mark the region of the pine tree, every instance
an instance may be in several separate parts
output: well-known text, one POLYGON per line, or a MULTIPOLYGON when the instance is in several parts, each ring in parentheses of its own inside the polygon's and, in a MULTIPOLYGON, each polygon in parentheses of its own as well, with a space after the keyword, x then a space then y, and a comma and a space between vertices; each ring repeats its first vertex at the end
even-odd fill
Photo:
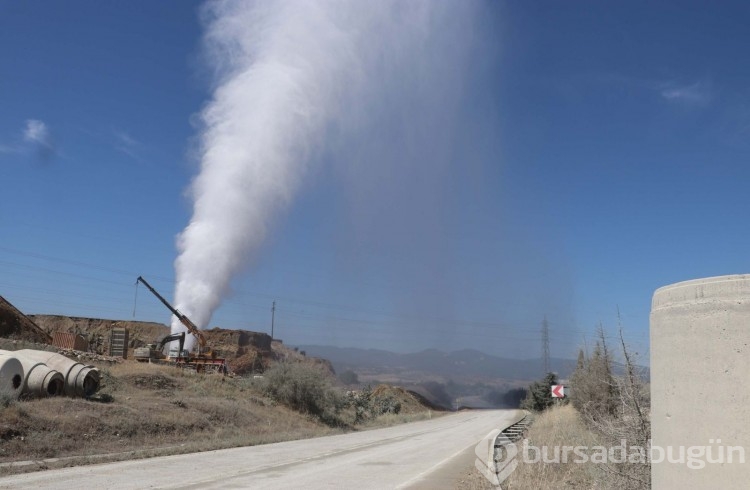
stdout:
POLYGON ((526 397, 521 404, 522 409, 533 411, 542 411, 553 405, 554 401, 551 395, 551 386, 558 384, 558 379, 555 373, 550 372, 545 376, 543 380, 534 382, 529 386, 526 397))
POLYGON ((603 328, 599 325, 599 339, 596 343, 588 362, 582 349, 579 353, 577 367, 571 378, 571 401, 576 409, 594 419, 599 419, 613 414, 616 409, 617 393, 616 384, 612 372, 612 359, 606 343, 603 328))

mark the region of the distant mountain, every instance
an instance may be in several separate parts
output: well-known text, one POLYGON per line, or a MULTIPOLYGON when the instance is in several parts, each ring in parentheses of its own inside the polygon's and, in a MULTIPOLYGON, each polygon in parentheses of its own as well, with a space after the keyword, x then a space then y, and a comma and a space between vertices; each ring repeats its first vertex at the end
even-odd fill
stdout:
MULTIPOLYGON (((398 372, 402 371, 419 372, 449 378, 501 378, 509 380, 534 380, 543 377, 541 359, 533 359, 521 360, 504 358, 469 349, 447 352, 434 349, 428 349, 420 352, 404 354, 381 350, 312 345, 305 345, 298 348, 312 356, 325 358, 332 362, 337 373, 349 369, 354 371, 371 370, 379 372, 398 372)), ((550 368, 561 378, 568 378, 575 368, 577 361, 568 359, 550 358, 550 368)))

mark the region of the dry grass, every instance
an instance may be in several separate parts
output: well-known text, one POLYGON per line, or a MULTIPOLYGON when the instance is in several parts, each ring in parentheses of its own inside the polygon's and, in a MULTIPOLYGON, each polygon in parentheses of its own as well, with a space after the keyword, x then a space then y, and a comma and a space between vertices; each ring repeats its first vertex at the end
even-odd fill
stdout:
MULTIPOLYGON (((595 463, 578 464, 573 462, 575 456, 571 454, 568 463, 524 463, 523 458, 518 456, 518 466, 508 479, 503 487, 509 489, 529 489, 550 490, 563 488, 580 489, 590 489, 609 488, 601 485, 602 473, 595 463)), ((602 444, 598 435, 587 428, 578 412, 570 404, 552 408, 538 415, 529 430, 527 438, 529 446, 542 447, 584 446, 591 447, 602 444)), ((554 458, 554 451, 550 450, 548 454, 550 458, 554 458)))
POLYGON ((491 484, 489 480, 482 475, 473 465, 471 468, 466 471, 458 480, 456 486, 460 490, 495 490, 497 487, 491 484))
POLYGON ((281 406, 262 396, 252 380, 197 375, 173 367, 131 363, 103 369, 103 386, 95 400, 55 398, 15 402, 0 410, 0 462, 118 453, 136 450, 158 450, 170 452, 186 452, 258 444, 325 435, 341 431, 325 426, 313 419, 281 406))
MULTIPOLYGON (((330 427, 316 417, 300 413, 275 402, 264 395, 262 380, 243 378, 223 378, 217 375, 200 375, 173 367, 126 362, 102 369, 102 386, 97 396, 90 400, 65 398, 55 398, 10 402, 6 406, 0 405, 0 475, 56 467, 261 444, 341 433, 353 427, 330 427), (10 462, 37 461, 38 464, 15 465, 10 462)), ((428 417, 419 413, 384 416, 367 423, 367 428, 381 427, 428 417)))
MULTIPOLYGON (((603 475, 600 468, 594 463, 577 464, 572 461, 576 458, 571 454, 568 463, 524 463, 522 455, 522 441, 518 442, 519 453, 516 459, 518 466, 505 482, 501 482, 502 490, 555 490, 567 488, 572 489, 603 489, 609 487, 602 483, 603 475)), ((580 416, 573 407, 567 405, 551 408, 537 415, 527 434, 528 444, 535 447, 572 446, 598 446, 601 442, 599 437, 585 426, 580 416)), ((463 490, 484 490, 496 488, 472 466, 461 478, 459 487, 463 490)), ((547 454, 553 458, 554 451, 547 454)))

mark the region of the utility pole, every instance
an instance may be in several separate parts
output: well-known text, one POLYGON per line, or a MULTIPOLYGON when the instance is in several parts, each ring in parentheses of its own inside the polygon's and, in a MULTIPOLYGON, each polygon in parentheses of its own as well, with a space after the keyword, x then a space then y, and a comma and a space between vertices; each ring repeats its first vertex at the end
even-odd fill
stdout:
POLYGON ((274 300, 272 304, 272 314, 271 333, 271 338, 273 341, 274 337, 274 325, 275 311, 275 307, 276 301, 274 300))
POLYGON ((545 314, 545 316, 542 325, 541 337, 542 341, 542 355, 544 370, 544 375, 550 372, 550 366, 549 339, 549 325, 545 314))

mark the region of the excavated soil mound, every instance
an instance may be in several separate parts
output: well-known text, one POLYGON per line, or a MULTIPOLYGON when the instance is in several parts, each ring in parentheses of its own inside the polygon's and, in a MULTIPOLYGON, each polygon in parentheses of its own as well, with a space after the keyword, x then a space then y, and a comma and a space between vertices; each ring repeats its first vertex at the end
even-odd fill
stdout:
POLYGON ((26 316, 17 309, 9 302, 0 296, 0 337, 4 337, 46 344, 51 343, 51 336, 39 327, 33 320, 26 316))
POLYGON ((234 358, 228 358, 228 362, 230 371, 236 374, 244 374, 256 372, 262 372, 270 366, 271 361, 275 359, 273 355, 269 354, 264 356, 262 352, 255 351, 251 351, 234 358))
POLYGON ((425 398, 418 394, 400 387, 385 385, 378 385, 372 392, 372 397, 374 400, 390 398, 399 402, 401 407, 401 413, 417 413, 422 412, 427 408, 434 410, 445 410, 431 403, 425 398))
POLYGON ((216 350, 222 350, 227 357, 231 355, 236 356, 241 356, 246 352, 248 347, 261 352, 271 352, 271 347, 272 341, 270 336, 264 333, 245 330, 234 330, 215 327, 203 331, 210 345, 216 350))
MULTIPOLYGON (((215 327, 203 331, 209 345, 217 356, 227 359, 230 371, 238 375, 263 372, 274 362, 281 360, 299 362, 316 365, 334 375, 334 371, 330 361, 306 356, 302 353, 284 346, 282 342, 273 339, 266 333, 243 330, 226 329, 215 327)), ((114 327, 126 327, 129 332, 129 347, 131 351, 127 358, 132 359, 132 349, 151 343, 156 343, 170 333, 170 328, 162 324, 151 322, 74 317, 56 315, 31 315, 27 318, 14 309, 20 317, 25 318, 29 324, 34 326, 39 335, 45 338, 53 332, 67 332, 83 335, 89 342, 93 349, 105 353, 109 352, 110 331, 114 327)))
POLYGON ((148 343, 152 343, 170 333, 169 327, 160 323, 150 322, 73 317, 57 315, 29 315, 41 329, 50 334, 54 332, 64 332, 82 334, 93 346, 97 338, 101 337, 104 352, 108 351, 110 332, 113 327, 126 327, 129 332, 129 347, 133 348, 142 346, 148 343))

